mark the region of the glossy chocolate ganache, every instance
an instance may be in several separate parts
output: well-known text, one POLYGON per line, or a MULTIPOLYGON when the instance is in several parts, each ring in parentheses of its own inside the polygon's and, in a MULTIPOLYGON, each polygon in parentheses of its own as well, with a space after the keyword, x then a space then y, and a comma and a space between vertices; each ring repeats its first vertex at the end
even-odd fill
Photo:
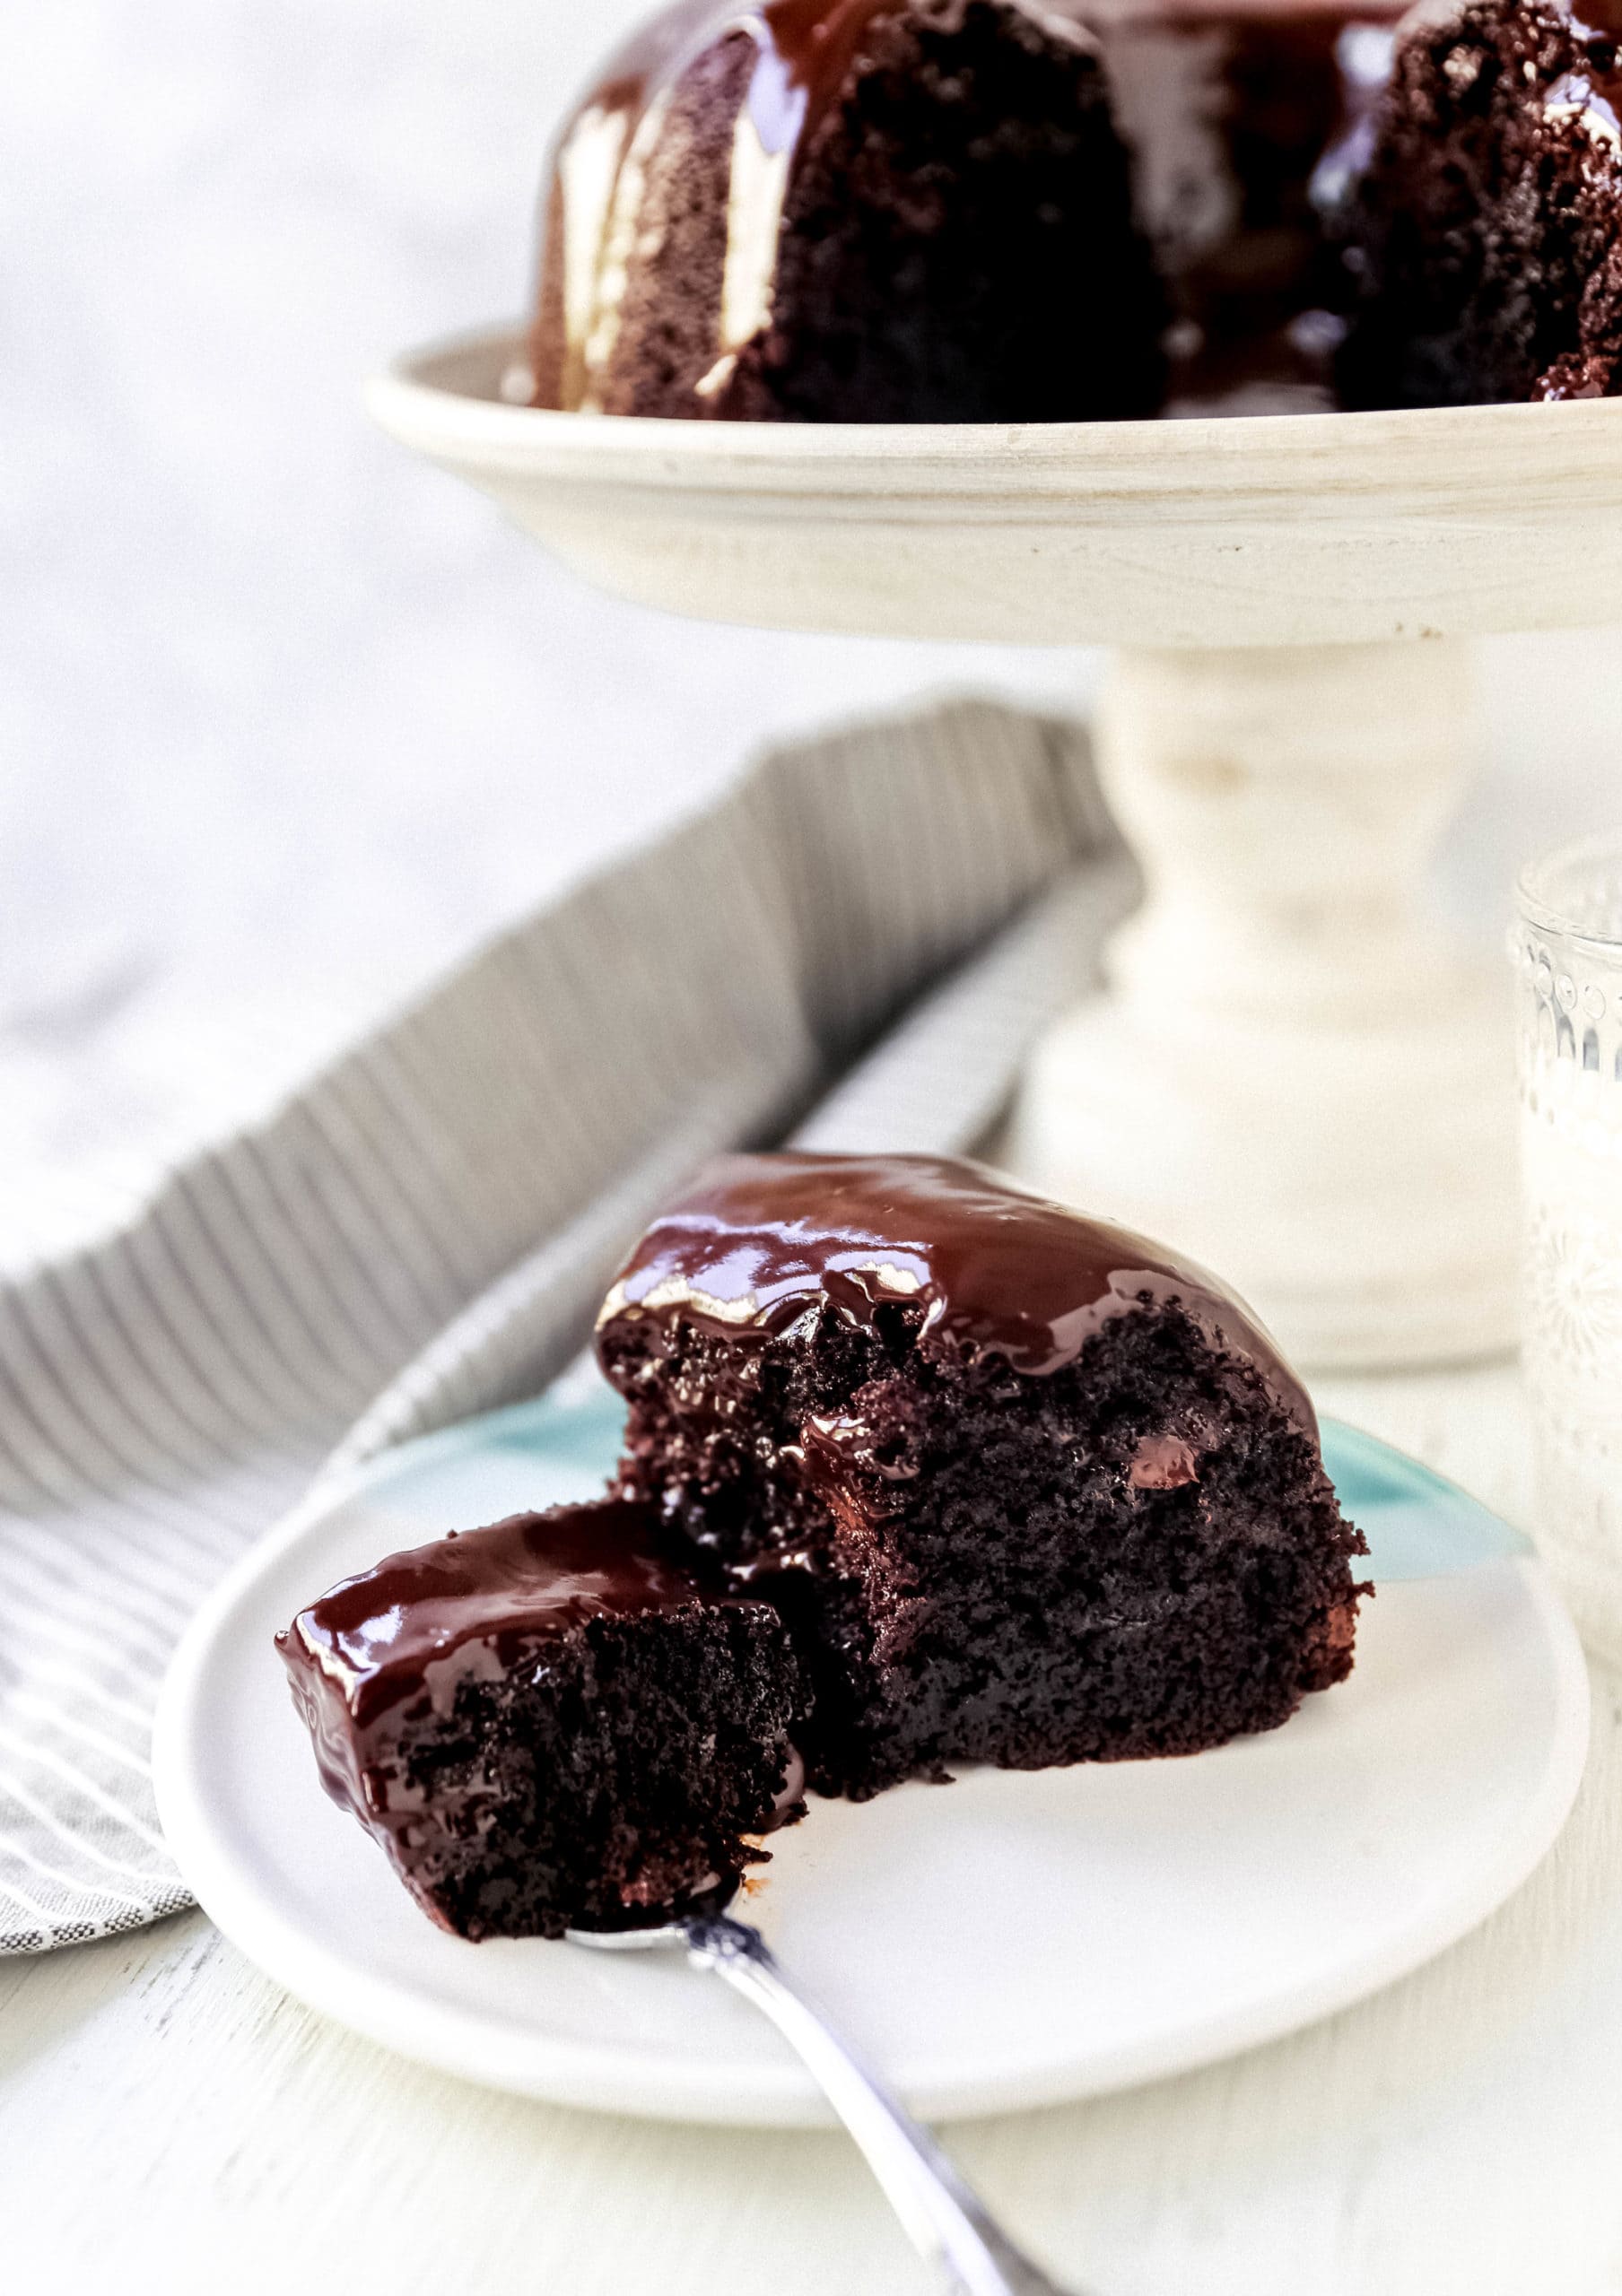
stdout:
POLYGON ((645 26, 609 63, 558 139, 548 198, 533 361, 536 403, 576 410, 797 419, 961 419, 1286 409, 1330 404, 1330 369, 1351 285, 1324 222, 1367 141, 1369 109, 1389 71, 1395 8, 1375 0, 685 0, 645 26))
POLYGON ((449 1710, 458 1678, 510 1665, 522 1642, 605 1615, 629 1615, 696 1602, 701 1592, 690 1573, 655 1547, 645 1509, 612 1500, 517 1516, 388 1557, 371 1570, 336 1586, 276 1639, 298 1692, 303 1677, 318 1672, 358 1722, 370 1722, 390 1707, 422 1694, 440 1711, 449 1710))
POLYGON ((728 1156, 712 1162, 682 1202, 653 1222, 610 1292, 598 1319, 599 1333, 624 1321, 684 1322, 736 1338, 780 1336, 825 1309, 850 1326, 871 1330, 885 1314, 912 1319, 918 1346, 963 1361, 996 1354, 1019 1373, 1039 1378, 1069 1366, 1107 1323, 1141 1309, 1179 1305, 1216 1345, 1253 1365, 1275 1400, 1316 1439, 1316 1421, 1305 1392, 1254 1315, 1210 1274, 1129 1231, 1029 1194, 972 1161, 929 1155, 830 1157, 786 1153, 728 1156))

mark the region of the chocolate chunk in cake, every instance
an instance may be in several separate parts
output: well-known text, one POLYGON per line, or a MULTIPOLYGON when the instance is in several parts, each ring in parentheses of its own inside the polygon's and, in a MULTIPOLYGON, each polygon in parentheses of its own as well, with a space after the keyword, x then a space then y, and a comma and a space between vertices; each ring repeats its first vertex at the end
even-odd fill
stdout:
POLYGON ((328 1591, 276 1639, 327 1790, 379 1839, 412 1893, 440 1925, 463 1936, 561 1935, 567 1926, 618 1927, 733 1887, 745 1866, 765 1855, 754 1838, 800 1812, 804 1677, 778 1615, 762 1601, 711 1593, 661 1549, 652 1510, 624 1500, 607 1500, 520 1516, 392 1557, 328 1591))
POLYGON ((779 1155, 724 1158, 651 1228, 614 1285, 598 1326, 602 1367, 630 1404, 623 1486, 745 1587, 771 1595, 812 1665, 816 1701, 807 1747, 815 1782, 857 1796, 966 1760, 1020 1767, 1191 1751, 1277 1724, 1351 1668, 1357 1596, 1348 1562, 1365 1545, 1340 1515, 1322 1467, 1311 1405, 1255 1318, 1213 1278, 1140 1237, 1019 1191, 975 1165, 939 1158, 779 1155))

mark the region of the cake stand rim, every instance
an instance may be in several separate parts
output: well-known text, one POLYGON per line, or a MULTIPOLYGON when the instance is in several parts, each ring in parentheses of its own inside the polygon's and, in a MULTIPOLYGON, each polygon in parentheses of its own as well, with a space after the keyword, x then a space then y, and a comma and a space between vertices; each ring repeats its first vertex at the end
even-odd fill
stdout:
POLYGON ((523 357, 526 333, 513 325, 465 330, 404 352, 365 382, 363 398, 373 421, 402 444, 460 465, 588 487, 620 484, 712 495, 823 494, 870 491, 882 475, 884 497, 932 500, 1006 491, 1025 508, 1106 494, 1116 501, 1190 505, 1203 497, 1229 517, 1244 498, 1296 500, 1309 479, 1316 509, 1344 494, 1365 514, 1382 498, 1397 519, 1406 489, 1411 518, 1434 519, 1444 503, 1458 516, 1523 512, 1533 527, 1551 487, 1580 486, 1588 513, 1622 508, 1622 452, 1602 452, 1613 431, 1622 450, 1622 399, 1115 422, 954 424, 696 422, 665 417, 591 415, 517 404, 500 396, 500 375, 523 357))

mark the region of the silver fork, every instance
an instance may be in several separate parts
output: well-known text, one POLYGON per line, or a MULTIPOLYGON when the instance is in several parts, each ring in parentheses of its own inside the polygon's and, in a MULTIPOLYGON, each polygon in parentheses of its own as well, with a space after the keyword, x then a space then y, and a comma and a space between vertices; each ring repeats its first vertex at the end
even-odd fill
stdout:
POLYGON ((1033 2265, 998 2226, 927 2130, 920 2126, 837 2032, 820 2006, 788 1977, 755 1928, 726 1914, 693 1914, 665 1926, 618 1932, 568 1931, 571 1943, 604 1952, 683 1950, 694 1966, 713 1971, 764 2012, 808 2066, 863 2153, 917 2250, 944 2268, 949 2287, 963 2296, 1067 2296, 1067 2292, 1033 2265))

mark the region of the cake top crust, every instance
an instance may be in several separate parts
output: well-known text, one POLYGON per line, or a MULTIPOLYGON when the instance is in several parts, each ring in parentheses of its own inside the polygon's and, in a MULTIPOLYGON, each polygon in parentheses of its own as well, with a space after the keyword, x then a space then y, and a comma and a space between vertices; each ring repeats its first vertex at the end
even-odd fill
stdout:
POLYGON ((523 1643, 571 1629, 594 1617, 674 1609, 707 1598, 692 1575, 656 1550, 654 1512, 633 1500, 606 1500, 520 1515, 388 1557, 371 1570, 338 1584, 301 1613, 275 1640, 291 1674, 319 1675, 360 1724, 425 1691, 438 1707, 468 1673, 501 1675, 513 1664, 523 1643))
POLYGON ((707 1166, 687 1194, 654 1221, 614 1283, 597 1321, 600 1334, 624 1319, 684 1320, 730 1335, 781 1335, 802 1317, 829 1309, 850 1323, 872 1327, 882 1310, 922 1307, 920 1342, 951 1353, 1000 1355, 1018 1373, 1043 1377, 1072 1362, 1106 1319, 1150 1308, 1180 1305, 1218 1347, 1251 1363, 1278 1403, 1315 1436, 1312 1406, 1262 1326, 1234 1295, 1203 1269, 1131 1231, 1025 1192, 972 1161, 927 1155, 843 1156, 784 1152, 726 1156, 707 1166))

